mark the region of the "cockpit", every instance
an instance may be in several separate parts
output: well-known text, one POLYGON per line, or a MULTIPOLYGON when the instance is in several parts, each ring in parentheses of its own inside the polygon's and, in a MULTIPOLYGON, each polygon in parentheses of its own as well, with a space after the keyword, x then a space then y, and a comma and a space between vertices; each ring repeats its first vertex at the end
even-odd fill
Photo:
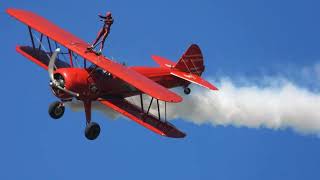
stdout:
POLYGON ((94 64, 93 64, 88 68, 91 73, 92 74, 107 78, 113 78, 112 74, 109 72, 98 66, 94 64))

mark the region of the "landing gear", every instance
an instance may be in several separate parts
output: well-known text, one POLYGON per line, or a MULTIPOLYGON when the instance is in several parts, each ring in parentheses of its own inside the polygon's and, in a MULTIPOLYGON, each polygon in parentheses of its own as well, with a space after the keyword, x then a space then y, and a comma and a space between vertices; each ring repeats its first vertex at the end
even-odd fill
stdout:
POLYGON ((50 117, 54 119, 58 119, 62 117, 65 111, 65 107, 63 103, 58 101, 55 102, 51 103, 53 104, 50 104, 48 112, 49 112, 50 117))
POLYGON ((95 123, 96 122, 92 122, 88 124, 87 125, 85 129, 85 137, 89 140, 94 140, 99 136, 100 132, 100 128, 99 124, 95 123))
MULTIPOLYGON (((91 122, 91 101, 84 101, 84 105, 86 117, 86 121, 85 136, 88 140, 95 140, 99 135, 101 130, 99 124, 94 122, 91 122)), ((50 104, 49 109, 48 111, 50 116, 54 119, 58 119, 62 117, 65 111, 65 107, 63 103, 64 102, 57 101, 50 104)))
POLYGON ((187 87, 184 88, 184 92, 187 96, 188 95, 191 93, 191 89, 187 87))

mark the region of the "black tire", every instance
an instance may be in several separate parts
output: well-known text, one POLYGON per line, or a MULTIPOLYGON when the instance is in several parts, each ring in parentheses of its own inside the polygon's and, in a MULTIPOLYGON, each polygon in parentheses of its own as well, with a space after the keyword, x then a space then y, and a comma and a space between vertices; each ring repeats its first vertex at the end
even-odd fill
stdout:
POLYGON ((187 87, 185 89, 184 87, 184 92, 187 96, 188 95, 191 93, 191 89, 187 87))
POLYGON ((65 108, 62 102, 56 101, 57 102, 52 102, 54 103, 50 104, 48 112, 49 112, 50 117, 54 119, 58 119, 62 117, 65 111, 65 108))
POLYGON ((94 140, 99 136, 100 132, 100 128, 99 124, 95 123, 96 122, 91 122, 90 125, 89 123, 85 129, 85 137, 89 140, 94 140))

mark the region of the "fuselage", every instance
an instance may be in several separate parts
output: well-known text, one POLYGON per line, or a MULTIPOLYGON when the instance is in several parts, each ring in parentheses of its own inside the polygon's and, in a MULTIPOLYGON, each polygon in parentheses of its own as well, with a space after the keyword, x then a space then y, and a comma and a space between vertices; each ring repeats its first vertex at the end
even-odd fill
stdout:
MULTIPOLYGON (((125 82, 118 78, 113 76, 108 72, 98 67, 94 66, 89 68, 61 68, 56 70, 55 73, 57 75, 62 75, 64 82, 65 88, 80 94, 79 99, 88 99, 95 100, 100 97, 120 97, 124 98, 140 94, 141 92, 134 87, 125 82)), ((170 68, 160 67, 141 67, 136 66, 132 67, 127 67, 145 76, 159 84, 167 88, 172 88, 180 86, 185 86, 189 83, 186 81, 171 75, 170 72, 170 68)), ((54 90, 54 94, 61 99, 67 99, 72 98, 68 94, 54 90)))

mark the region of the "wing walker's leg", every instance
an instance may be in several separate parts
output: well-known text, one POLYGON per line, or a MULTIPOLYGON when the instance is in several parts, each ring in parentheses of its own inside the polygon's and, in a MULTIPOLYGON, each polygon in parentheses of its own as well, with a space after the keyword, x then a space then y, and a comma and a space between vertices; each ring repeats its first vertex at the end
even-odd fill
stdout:
POLYGON ((100 45, 102 41, 97 42, 94 46, 90 47, 93 49, 94 49, 99 45, 100 45))
POLYGON ((93 49, 97 44, 99 40, 105 32, 104 28, 103 30, 102 28, 98 33, 98 35, 94 42, 93 43, 91 47, 87 47, 90 49, 93 49))
POLYGON ((102 42, 101 42, 100 46, 100 50, 98 51, 102 52, 102 49, 103 51, 105 41, 109 34, 109 32, 110 31, 106 30, 103 36, 102 42))

